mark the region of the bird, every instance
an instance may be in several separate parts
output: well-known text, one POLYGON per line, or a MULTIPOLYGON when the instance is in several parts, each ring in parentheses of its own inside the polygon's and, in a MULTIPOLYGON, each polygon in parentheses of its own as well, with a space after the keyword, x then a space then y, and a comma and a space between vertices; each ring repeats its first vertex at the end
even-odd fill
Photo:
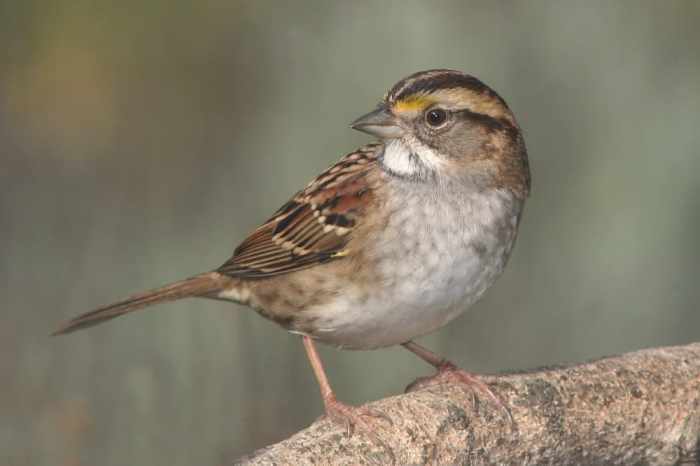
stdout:
POLYGON ((496 402, 500 401, 480 378, 413 341, 451 322, 480 299, 502 273, 512 252, 531 183, 528 157, 523 135, 514 115, 502 97, 476 77, 454 69, 432 69, 411 74, 393 85, 373 110, 354 121, 350 126, 377 139, 358 148, 318 175, 240 243, 230 258, 220 267, 96 309, 65 322, 53 334, 64 334, 95 325, 149 306, 187 298, 205 298, 228 301, 248 306, 292 333, 300 335, 319 387, 327 416, 351 426, 372 426, 365 418, 377 415, 364 408, 347 405, 336 398, 316 348, 316 342, 351 350, 370 350, 400 345, 436 368, 435 374, 424 379, 442 382, 453 380, 482 390, 496 402))

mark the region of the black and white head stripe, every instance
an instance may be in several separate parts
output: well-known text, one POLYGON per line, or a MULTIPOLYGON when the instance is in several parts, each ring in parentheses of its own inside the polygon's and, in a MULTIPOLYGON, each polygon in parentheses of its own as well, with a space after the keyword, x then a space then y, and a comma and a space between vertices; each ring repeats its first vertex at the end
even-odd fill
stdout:
POLYGON ((466 89, 471 91, 476 94, 485 95, 495 98, 499 101, 507 108, 507 104, 498 94, 485 84, 478 79, 472 76, 459 71, 446 69, 434 69, 415 73, 403 79, 393 86, 388 92, 385 97, 385 101, 391 103, 418 94, 429 94, 439 90, 458 89, 466 89))

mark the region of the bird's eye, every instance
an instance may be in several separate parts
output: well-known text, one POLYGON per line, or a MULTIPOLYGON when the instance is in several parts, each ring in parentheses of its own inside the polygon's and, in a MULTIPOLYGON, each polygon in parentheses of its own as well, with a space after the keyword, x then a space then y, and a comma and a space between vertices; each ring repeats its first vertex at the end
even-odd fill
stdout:
POLYGON ((429 125, 433 127, 438 127, 445 123, 447 118, 447 114, 444 109, 437 108, 431 110, 426 113, 426 120, 429 125))

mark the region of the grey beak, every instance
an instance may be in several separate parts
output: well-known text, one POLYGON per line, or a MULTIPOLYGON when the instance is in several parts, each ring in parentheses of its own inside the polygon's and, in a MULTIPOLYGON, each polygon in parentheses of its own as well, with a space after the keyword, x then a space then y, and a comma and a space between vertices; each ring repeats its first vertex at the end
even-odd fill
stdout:
POLYGON ((351 124, 351 128, 358 130, 383 139, 391 139, 401 137, 404 133, 395 116, 390 113, 384 106, 379 108, 360 117, 351 124))

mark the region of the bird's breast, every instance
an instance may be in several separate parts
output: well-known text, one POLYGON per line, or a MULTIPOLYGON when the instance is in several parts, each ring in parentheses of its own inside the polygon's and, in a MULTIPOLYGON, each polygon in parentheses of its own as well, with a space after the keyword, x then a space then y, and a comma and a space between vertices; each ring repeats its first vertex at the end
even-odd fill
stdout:
POLYGON ((335 345, 351 348, 371 348, 398 344, 435 330, 453 319, 481 297, 503 271, 515 239, 521 205, 517 204, 508 193, 493 192, 453 196, 413 192, 393 197, 398 200, 386 210, 385 226, 366 242, 369 248, 366 254, 369 262, 379 269, 376 282, 369 285, 350 286, 324 309, 318 309, 316 337, 335 345))

